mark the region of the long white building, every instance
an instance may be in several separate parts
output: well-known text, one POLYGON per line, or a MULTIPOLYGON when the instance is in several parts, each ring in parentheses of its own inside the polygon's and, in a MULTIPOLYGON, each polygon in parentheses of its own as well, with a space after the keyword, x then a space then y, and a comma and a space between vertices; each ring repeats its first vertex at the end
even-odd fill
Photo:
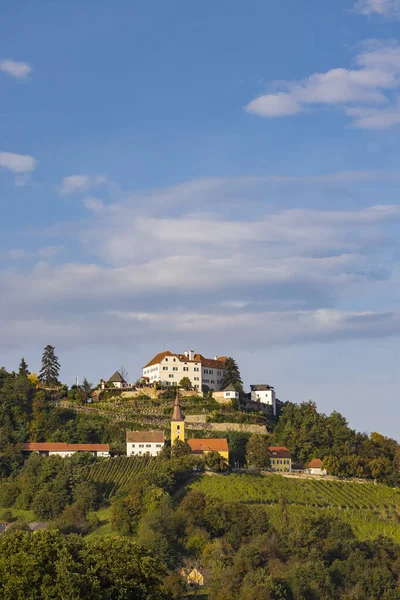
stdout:
POLYGON ((225 364, 227 357, 218 357, 216 356, 212 359, 206 358, 200 354, 190 350, 182 354, 165 351, 158 354, 143 367, 143 377, 147 379, 151 385, 157 382, 167 386, 178 385, 182 378, 187 376, 190 380, 193 388, 200 391, 209 390, 217 391, 221 390, 222 379, 226 368, 225 364))
POLYGON ((164 431, 127 431, 126 434, 127 456, 149 455, 156 456, 160 453, 165 443, 164 431))

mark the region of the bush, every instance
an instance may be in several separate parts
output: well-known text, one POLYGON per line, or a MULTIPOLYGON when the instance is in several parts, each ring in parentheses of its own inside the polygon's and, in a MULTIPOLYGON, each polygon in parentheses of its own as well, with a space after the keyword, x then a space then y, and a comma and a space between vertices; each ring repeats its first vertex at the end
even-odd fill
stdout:
POLYGON ((0 486, 0 505, 5 508, 8 508, 13 506, 17 497, 18 493, 18 487, 15 482, 11 481, 4 481, 0 486))

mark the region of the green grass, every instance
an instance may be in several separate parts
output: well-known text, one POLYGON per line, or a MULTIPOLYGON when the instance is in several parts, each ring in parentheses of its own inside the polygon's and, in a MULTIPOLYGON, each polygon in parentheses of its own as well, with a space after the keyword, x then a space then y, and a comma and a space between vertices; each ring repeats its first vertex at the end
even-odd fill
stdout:
POLYGON ((6 508, 0 507, 0 514, 6 511, 7 511, 11 512, 13 517, 18 519, 19 518, 27 522, 37 521, 39 519, 37 519, 33 510, 24 510, 13 508, 6 508))
POLYGON ((289 516, 295 520, 297 515, 326 514, 339 516, 344 521, 350 524, 359 539, 373 539, 380 535, 388 536, 400 543, 400 490, 379 484, 336 481, 291 479, 276 475, 259 476, 234 474, 229 476, 217 477, 204 476, 199 480, 190 485, 190 489, 196 489, 221 500, 264 505, 273 525, 279 527, 282 500, 285 502, 289 516))
POLYGON ((99 537, 108 536, 118 536, 117 532, 111 528, 111 510, 110 507, 98 510, 96 513, 99 519, 99 525, 96 529, 86 536, 86 539, 94 539, 99 537))

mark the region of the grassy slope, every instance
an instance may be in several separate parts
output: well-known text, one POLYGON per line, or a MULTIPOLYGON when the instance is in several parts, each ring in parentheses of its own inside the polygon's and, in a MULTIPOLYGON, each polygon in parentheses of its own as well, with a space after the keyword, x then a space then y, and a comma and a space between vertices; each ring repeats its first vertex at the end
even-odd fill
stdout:
POLYGON ((353 530, 360 539, 373 539, 381 534, 400 542, 400 490, 381 485, 328 481, 289 479, 276 475, 259 476, 234 474, 229 476, 212 477, 206 476, 199 481, 190 485, 191 489, 198 489, 209 495, 225 500, 259 504, 263 504, 273 524, 278 527, 281 516, 282 502, 286 504, 288 516, 294 519, 300 514, 305 515, 323 513, 337 515, 352 526, 353 530))

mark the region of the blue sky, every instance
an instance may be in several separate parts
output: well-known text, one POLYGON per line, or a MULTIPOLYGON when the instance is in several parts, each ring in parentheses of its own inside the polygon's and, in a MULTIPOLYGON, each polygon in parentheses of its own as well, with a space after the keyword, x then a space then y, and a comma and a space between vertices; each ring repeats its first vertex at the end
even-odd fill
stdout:
POLYGON ((32 371, 39 369, 42 346, 54 343, 62 366, 62 379, 71 384, 76 375, 97 382, 123 364, 134 381, 142 365, 161 349, 180 351, 191 348, 206 355, 227 354, 237 357, 245 383, 271 383, 282 400, 315 400, 322 411, 340 410, 359 431, 377 430, 399 439, 399 290, 400 0, 340 0, 330 3, 313 0, 187 2, 162 0, 68 3, 14 1, 4 8, 0 28, 0 363, 12 370, 24 354, 32 371))

